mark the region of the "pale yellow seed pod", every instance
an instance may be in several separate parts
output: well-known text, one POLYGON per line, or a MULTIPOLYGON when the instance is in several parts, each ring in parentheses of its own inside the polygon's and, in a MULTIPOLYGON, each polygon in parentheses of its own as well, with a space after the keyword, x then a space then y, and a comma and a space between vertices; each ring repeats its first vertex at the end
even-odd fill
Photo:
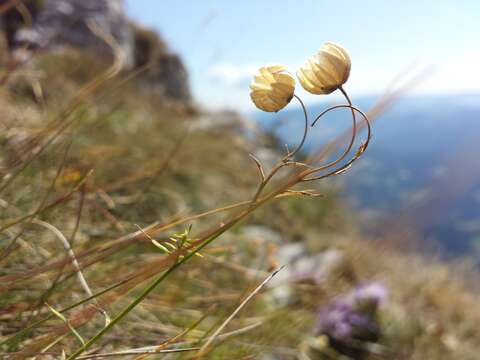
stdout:
POLYGON ((288 72, 284 66, 280 65, 271 65, 267 66, 261 67, 255 76, 250 86, 251 91, 250 96, 256 107, 267 112, 277 112, 286 106, 291 100, 293 96, 295 88, 295 78, 288 72))
POLYGON ((347 51, 341 46, 327 41, 321 48, 318 53, 309 58, 304 65, 297 73, 300 82, 306 91, 315 94, 328 94, 336 90, 347 81, 350 73, 351 65, 351 60, 347 51))

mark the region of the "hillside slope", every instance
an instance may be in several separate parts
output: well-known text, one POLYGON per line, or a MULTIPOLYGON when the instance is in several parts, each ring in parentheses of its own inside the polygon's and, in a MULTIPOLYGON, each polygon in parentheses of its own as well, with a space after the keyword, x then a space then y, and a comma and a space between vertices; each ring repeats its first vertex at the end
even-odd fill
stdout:
MULTIPOLYGON (((131 72, 102 75, 109 65, 84 52, 69 50, 59 54, 38 56, 30 66, 17 69, 1 90, 0 173, 0 257, 0 342, 4 358, 20 359, 41 352, 44 358, 60 358, 63 350, 68 356, 81 345, 80 338, 89 339, 112 317, 133 300, 182 253, 179 243, 188 244, 211 227, 227 223, 236 213, 223 207, 252 199, 259 180, 257 169, 247 154, 282 156, 271 136, 246 137, 239 122, 217 121, 221 114, 200 113, 188 107, 159 100, 159 95, 146 89, 131 72), (96 293, 116 285, 95 299, 57 315, 59 311, 89 296, 89 291, 96 293), (166 250, 156 246, 139 227, 162 244, 171 243, 166 250), (50 319, 26 331, 26 327, 50 315, 50 319)), ((289 265, 228 324, 204 359, 293 359, 342 358, 340 352, 356 359, 475 359, 480 345, 478 294, 464 274, 476 274, 465 265, 451 266, 410 254, 403 254, 361 237, 351 219, 353 214, 337 201, 335 190, 318 183, 315 188, 326 195, 320 198, 290 196, 273 201, 230 229, 179 269, 90 349, 92 355, 153 346, 154 350, 189 348, 192 356, 253 288, 280 264, 289 265)), ((172 354, 164 358, 192 358, 184 353, 172 354)))

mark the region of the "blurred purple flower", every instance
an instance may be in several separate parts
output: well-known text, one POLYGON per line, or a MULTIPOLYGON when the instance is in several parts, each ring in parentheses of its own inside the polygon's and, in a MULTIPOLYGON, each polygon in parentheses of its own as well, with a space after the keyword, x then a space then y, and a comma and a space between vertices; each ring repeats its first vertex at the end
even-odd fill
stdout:
POLYGON ((387 300, 388 292, 383 284, 376 282, 366 284, 358 287, 350 294, 352 303, 361 302, 365 301, 372 302, 378 305, 386 301, 387 300))
POLYGON ((387 300, 387 290, 382 284, 376 283, 370 283, 358 287, 345 296, 339 298, 320 312, 317 320, 317 324, 314 330, 315 336, 322 335, 327 335, 332 339, 340 341, 359 340, 363 340, 374 341, 378 338, 380 331, 376 317, 377 307, 387 300))

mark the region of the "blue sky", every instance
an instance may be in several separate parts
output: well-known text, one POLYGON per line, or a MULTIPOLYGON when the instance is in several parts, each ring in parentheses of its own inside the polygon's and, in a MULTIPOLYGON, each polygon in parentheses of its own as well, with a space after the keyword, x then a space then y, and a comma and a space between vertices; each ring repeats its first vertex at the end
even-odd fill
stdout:
MULTIPOLYGON (((189 70, 193 92, 197 101, 209 107, 218 108, 228 107, 247 112, 254 109, 249 100, 248 84, 255 69, 262 65, 270 63, 280 63, 285 65, 294 73, 307 57, 316 52, 325 41, 337 42, 347 48, 352 58, 352 74, 345 87, 355 96, 382 93, 399 73, 414 64, 418 68, 432 66, 436 71, 412 91, 416 93, 452 93, 480 91, 480 0, 408 0, 398 1, 376 0, 352 1, 298 0, 255 0, 232 1, 222 0, 126 0, 128 12, 135 19, 160 31, 173 50, 182 56, 189 70)), ((298 93, 306 98, 306 102, 319 100, 299 89, 298 93)))

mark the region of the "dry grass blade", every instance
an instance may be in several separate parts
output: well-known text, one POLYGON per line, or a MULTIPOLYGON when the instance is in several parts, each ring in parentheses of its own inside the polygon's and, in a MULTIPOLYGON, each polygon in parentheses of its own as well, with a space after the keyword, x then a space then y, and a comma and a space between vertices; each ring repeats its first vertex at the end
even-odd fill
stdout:
POLYGON ((2 193, 16 178, 22 172, 37 158, 67 129, 74 123, 74 120, 67 121, 67 118, 87 99, 92 95, 103 85, 118 74, 124 66, 125 62, 125 55, 111 35, 103 33, 97 25, 93 23, 88 24, 94 33, 105 41, 112 48, 114 56, 114 62, 106 71, 82 87, 76 94, 70 103, 52 122, 54 130, 53 135, 47 138, 36 152, 25 161, 23 165, 8 178, 0 187, 0 193, 2 193))
POLYGON ((249 154, 250 158, 254 161, 257 167, 261 177, 261 181, 264 182, 265 180, 265 173, 262 165, 259 159, 252 154, 249 154))
POLYGON ((257 293, 261 291, 262 288, 278 274, 285 266, 283 266, 273 272, 260 284, 248 295, 232 313, 217 329, 206 342, 202 346, 199 351, 198 358, 204 356, 207 350, 228 324, 243 308, 257 293))
MULTIPOLYGON (((70 141, 67 145, 63 155, 63 157, 58 167, 55 175, 47 191, 42 200, 35 211, 32 212, 32 213, 15 220, 11 221, 4 225, 0 229, 0 233, 12 226, 27 220, 27 224, 33 220, 40 212, 44 210, 47 201, 50 194, 54 188, 61 173, 66 163, 67 157, 71 147, 72 142, 70 141)), ((6 248, 1 250, 0 257, 0 261, 2 260, 10 254, 15 244, 17 239, 23 234, 24 228, 22 228, 18 233, 18 235, 13 238, 6 248)))
POLYGON ((81 356, 77 357, 77 359, 82 359, 82 360, 102 358, 113 357, 126 356, 147 354, 167 354, 182 353, 196 351, 200 348, 197 347, 192 347, 188 348, 182 348, 166 349, 154 350, 156 349, 148 350, 136 350, 134 349, 111 353, 104 353, 81 356))
MULTIPOLYGON (((85 278, 83 274, 80 266, 77 260, 74 252, 70 244, 66 238, 61 231, 54 226, 46 222, 34 218, 31 222, 46 228, 53 232, 57 238, 61 241, 63 245, 71 259, 72 263, 77 275, 78 281, 88 297, 93 297, 93 293, 85 278)), ((96 298, 93 298, 93 301, 96 305, 100 313, 102 313, 105 318, 105 322, 108 324, 110 318, 106 311, 100 306, 100 304, 96 298)))

